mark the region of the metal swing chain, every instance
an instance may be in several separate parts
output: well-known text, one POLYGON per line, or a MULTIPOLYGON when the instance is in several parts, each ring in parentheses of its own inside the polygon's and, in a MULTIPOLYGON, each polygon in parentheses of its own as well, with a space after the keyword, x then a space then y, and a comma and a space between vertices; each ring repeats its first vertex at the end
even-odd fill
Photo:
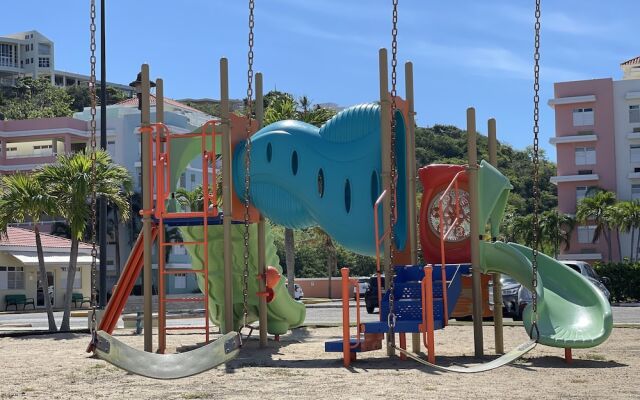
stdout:
POLYGON ((96 30, 96 23, 95 25, 96 13, 95 0, 91 0, 90 5, 90 31, 91 35, 90 44, 90 49, 91 53, 90 60, 90 81, 89 86, 91 103, 90 138, 91 154, 90 152, 91 164, 91 224, 92 228, 91 241, 91 254, 92 258, 91 265, 91 302, 92 312, 90 328, 91 333, 95 340, 96 331, 97 287, 96 278, 97 250, 96 239, 97 217, 96 202, 97 198, 96 191, 96 106, 96 40, 95 36, 96 30))
POLYGON ((394 290, 395 273, 394 260, 395 255, 394 250, 395 237, 394 230, 395 226, 396 194, 396 155, 395 151, 396 141, 396 120, 395 116, 397 91, 396 87, 397 81, 397 44, 398 0, 393 0, 392 37, 391 84, 391 136, 390 157, 391 161, 390 178, 390 227, 390 247, 389 251, 390 267, 390 279, 388 324, 390 329, 390 334, 387 340, 392 341, 393 328, 395 328, 396 318, 394 306, 395 299, 394 290))
POLYGON ((540 32, 540 19, 541 13, 540 8, 541 0, 536 0, 535 5, 535 30, 534 53, 534 112, 533 117, 534 121, 533 130, 534 139, 533 148, 534 153, 533 160, 533 191, 534 203, 533 226, 533 240, 534 244, 532 258, 532 303, 533 319, 529 335, 533 339, 534 330, 536 335, 536 342, 539 338, 538 317, 537 303, 538 297, 537 292, 538 280, 537 276, 538 268, 539 226, 539 206, 540 199, 539 176, 539 88, 540 32))
POLYGON ((244 206, 245 210, 244 217, 244 258, 243 281, 243 327, 247 326, 248 312, 248 292, 249 260, 250 255, 249 248, 249 240, 250 198, 250 177, 251 155, 251 134, 252 112, 253 84, 254 75, 253 68, 254 51, 253 53, 254 41, 254 0, 249 0, 249 25, 248 48, 247 93, 247 115, 246 138, 246 143, 244 163, 245 169, 244 206))

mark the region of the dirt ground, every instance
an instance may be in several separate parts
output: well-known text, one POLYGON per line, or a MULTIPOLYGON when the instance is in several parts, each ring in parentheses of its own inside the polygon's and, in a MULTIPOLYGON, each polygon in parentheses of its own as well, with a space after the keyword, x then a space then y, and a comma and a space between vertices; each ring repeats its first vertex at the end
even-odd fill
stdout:
MULTIPOLYGON (((573 351, 574 361, 569 366, 563 362, 563 349, 540 346, 512 365, 481 374, 442 373, 425 368, 412 361, 402 361, 397 358, 387 358, 384 350, 361 354, 351 369, 343 368, 339 353, 324 353, 324 341, 340 336, 339 328, 301 328, 282 338, 279 343, 271 342, 268 349, 258 349, 257 341, 249 341, 236 359, 226 365, 193 377, 170 381, 160 381, 129 374, 84 353, 89 335, 68 334, 11 338, 0 338, 0 399, 14 398, 43 399, 236 399, 373 399, 382 398, 397 399, 420 398, 473 399, 640 399, 640 329, 616 328, 608 341, 597 348, 573 351)), ((473 353, 472 326, 451 326, 436 333, 436 348, 439 364, 478 362, 468 355, 473 353)), ((522 327, 505 327, 505 348, 510 348, 526 340, 526 335, 522 327)), ((169 345, 173 348, 193 344, 203 336, 184 334, 169 336, 169 345)), ((142 349, 142 338, 121 330, 115 334, 125 342, 142 349)), ((485 348, 488 355, 493 352, 493 327, 485 327, 485 348)))

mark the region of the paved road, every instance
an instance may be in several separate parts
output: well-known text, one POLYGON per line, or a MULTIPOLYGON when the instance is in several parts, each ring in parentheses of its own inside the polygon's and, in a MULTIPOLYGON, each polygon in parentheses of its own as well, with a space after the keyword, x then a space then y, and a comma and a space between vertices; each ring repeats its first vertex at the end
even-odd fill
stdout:
MULTIPOLYGON (((4 313, 0 314, 0 332, 39 329, 46 329, 48 325, 47 322, 46 314, 42 312, 30 313, 10 314, 4 313)), ((307 308, 306 322, 309 324, 339 324, 342 320, 342 316, 339 302, 310 305, 307 308)), ((640 307, 614 307, 613 308, 614 323, 631 324, 640 324, 640 307)), ((169 325, 202 325, 202 318, 188 318, 186 319, 171 319, 167 321, 169 325)), ((72 329, 87 329, 87 321, 86 317, 72 317, 70 322, 72 329)), ((367 314, 365 309, 361 307, 361 322, 375 321, 379 318, 378 314, 367 314)), ((62 319, 62 312, 55 312, 54 315, 59 327, 62 319)), ((355 321, 355 304, 350 309, 352 321, 355 321)), ((121 319, 118 326, 120 328, 124 327, 121 319)))

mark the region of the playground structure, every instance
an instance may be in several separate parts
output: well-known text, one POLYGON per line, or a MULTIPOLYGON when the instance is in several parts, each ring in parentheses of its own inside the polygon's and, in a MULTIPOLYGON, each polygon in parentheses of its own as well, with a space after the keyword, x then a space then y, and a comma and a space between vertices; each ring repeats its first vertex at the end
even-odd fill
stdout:
POLYGON ((252 56, 249 64, 248 117, 229 114, 227 59, 220 60, 221 102, 222 119, 206 123, 199 131, 188 134, 173 134, 162 122, 162 80, 158 80, 155 123, 150 123, 149 66, 142 65, 141 84, 143 179, 143 229, 89 347, 100 357, 131 372, 157 378, 176 378, 195 374, 235 358, 241 345, 240 330, 259 320, 260 346, 267 346, 267 332, 278 336, 304 323, 305 307, 288 296, 265 218, 290 228, 318 226, 349 250, 377 257, 380 321, 360 324, 358 308, 355 337, 350 334, 349 299, 351 280, 343 268, 343 340, 327 342, 324 350, 343 353, 344 365, 349 366, 357 353, 381 349, 386 334, 387 352, 447 371, 480 372, 509 363, 534 348, 537 343, 566 349, 596 346, 606 340, 612 329, 611 307, 601 293, 580 275, 549 257, 523 246, 495 241, 511 185, 495 167, 495 120, 489 121, 490 161, 477 163, 475 110, 467 109, 469 164, 456 166, 432 165, 415 170, 413 71, 411 62, 405 64, 405 102, 396 93, 396 37, 393 33, 392 87, 389 90, 386 48, 379 51, 380 103, 350 106, 320 128, 298 121, 281 121, 262 128, 262 75, 256 74, 255 121, 252 114, 252 56), (533 304, 527 307, 522 320, 531 339, 496 360, 472 368, 435 366, 434 330, 446 328, 450 318, 460 312, 473 315, 475 355, 483 356, 482 316, 489 312, 486 307, 488 273, 494 273, 496 351, 503 353, 499 273, 510 274, 533 292, 533 304), (165 353, 167 331, 194 327, 167 327, 165 305, 169 302, 196 302, 199 297, 166 298, 164 276, 174 273, 195 273, 204 296, 205 320, 202 329, 209 344, 195 351, 170 355, 152 354, 151 293, 151 246, 154 239, 158 245, 159 283, 158 352, 165 353), (145 293, 145 352, 129 348, 110 336, 134 283, 143 268, 145 293), (181 172, 198 156, 204 173, 202 210, 179 210, 173 195, 181 172), (164 253, 166 246, 186 245, 193 262, 192 269, 166 269, 164 253), (179 226, 184 242, 166 242, 164 232, 166 226, 179 226), (416 204, 416 175, 425 189, 420 210, 416 204), (223 337, 210 343, 210 321, 219 326, 223 337), (422 341, 427 351, 427 361, 418 357, 422 341), (426 265, 418 264, 419 241, 426 265), (411 334, 412 352, 407 350, 407 334, 411 334), (222 211, 216 189, 222 188, 222 211), (386 289, 382 290, 380 276, 384 272, 386 289))

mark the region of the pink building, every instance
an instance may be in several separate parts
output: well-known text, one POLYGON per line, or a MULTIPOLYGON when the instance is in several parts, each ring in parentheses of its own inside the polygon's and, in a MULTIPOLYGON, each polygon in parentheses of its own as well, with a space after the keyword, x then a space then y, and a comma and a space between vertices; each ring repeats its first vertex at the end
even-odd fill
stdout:
MULTIPOLYGON (((632 200, 633 188, 637 186, 640 195, 640 174, 634 175, 635 147, 640 154, 640 135, 634 135, 636 125, 640 131, 640 80, 636 69, 640 66, 640 59, 634 59, 621 64, 625 76, 618 82, 610 78, 554 83, 554 98, 548 102, 555 111, 555 136, 549 141, 557 148, 557 176, 551 177, 551 182, 557 185, 559 212, 575 215, 578 202, 587 195, 590 188, 597 187, 616 192, 619 200, 632 200)), ((561 254, 562 259, 593 261, 609 258, 607 244, 603 236, 593 243, 594 224, 577 224, 572 236, 569 249, 561 254)), ((612 260, 621 259, 616 235, 612 235, 612 260)), ((630 248, 629 240, 621 236, 622 256, 628 256, 630 248)))
POLYGON ((54 118, 8 121, 0 121, 0 174, 6 174, 18 171, 30 171, 44 164, 55 162, 56 154, 75 152, 85 148, 90 134, 87 122, 73 118, 61 117, 54 118))

